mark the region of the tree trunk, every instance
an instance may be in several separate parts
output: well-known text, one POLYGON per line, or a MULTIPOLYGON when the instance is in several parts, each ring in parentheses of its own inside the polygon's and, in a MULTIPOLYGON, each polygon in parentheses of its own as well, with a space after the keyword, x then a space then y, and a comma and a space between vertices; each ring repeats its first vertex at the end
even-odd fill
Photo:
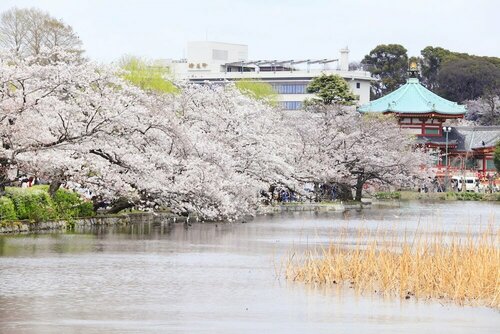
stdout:
POLYGON ((362 196, 362 192, 365 181, 362 174, 359 174, 357 178, 356 187, 355 201, 361 201, 362 196))
POLYGON ((8 182, 9 181, 7 176, 4 172, 2 168, 0 168, 0 196, 6 195, 5 194, 5 189, 8 182))
POLYGON ((319 197, 319 191, 320 189, 319 184, 318 182, 314 182, 314 190, 315 198, 315 202, 319 202, 320 198, 319 197))
POLYGON ((110 209, 106 212, 110 214, 115 214, 125 209, 130 208, 134 206, 134 203, 130 202, 127 198, 121 197, 111 204, 113 205, 112 206, 111 209, 110 209))
POLYGON ((53 180, 50 184, 49 189, 49 193, 50 197, 54 197, 55 194, 62 184, 62 181, 59 179, 55 180, 53 180))
POLYGON ((8 167, 9 163, 8 164, 8 160, 9 159, 1 157, 3 158, 0 158, 0 196, 6 195, 5 194, 5 188, 10 182, 7 171, 8 171, 8 167))

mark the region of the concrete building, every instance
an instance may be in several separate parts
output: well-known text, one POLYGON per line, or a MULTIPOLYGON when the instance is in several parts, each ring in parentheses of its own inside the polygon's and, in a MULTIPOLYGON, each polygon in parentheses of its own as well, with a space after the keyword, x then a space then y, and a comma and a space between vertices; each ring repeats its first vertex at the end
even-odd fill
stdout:
POLYGON ((248 56, 248 45, 204 41, 199 42, 188 42, 186 58, 179 60, 161 60, 159 64, 170 68, 174 77, 200 83, 207 82, 218 82, 242 80, 257 80, 271 84, 278 94, 278 98, 283 109, 298 109, 302 108, 304 100, 314 96, 307 93, 306 88, 309 82, 322 74, 337 74, 344 78, 349 84, 354 94, 358 96, 358 104, 368 103, 370 99, 370 83, 373 79, 368 71, 349 70, 349 52, 347 48, 340 50, 340 58, 311 59, 263 60, 250 60, 248 56))

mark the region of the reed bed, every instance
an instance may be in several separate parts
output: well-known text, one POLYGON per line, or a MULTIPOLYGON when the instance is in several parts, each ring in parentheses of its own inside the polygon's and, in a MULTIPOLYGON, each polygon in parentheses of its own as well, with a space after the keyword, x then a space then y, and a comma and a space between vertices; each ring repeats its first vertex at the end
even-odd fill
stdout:
POLYGON ((401 234, 382 232, 359 232, 355 243, 343 242, 343 238, 337 239, 327 247, 309 251, 298 257, 295 252, 289 257, 286 267, 286 276, 289 280, 307 283, 331 285, 335 284, 348 285, 360 293, 373 292, 385 295, 394 295, 402 298, 433 299, 456 302, 461 305, 482 305, 500 309, 500 229, 490 226, 486 231, 476 234, 469 232, 464 234, 415 232, 410 237, 405 233, 401 234))

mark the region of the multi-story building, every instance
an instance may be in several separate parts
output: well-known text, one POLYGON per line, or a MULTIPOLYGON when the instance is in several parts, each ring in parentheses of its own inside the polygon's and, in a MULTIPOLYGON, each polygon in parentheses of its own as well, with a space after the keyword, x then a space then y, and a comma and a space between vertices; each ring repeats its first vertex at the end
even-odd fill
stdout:
POLYGON ((312 79, 323 74, 337 74, 344 78, 349 84, 353 93, 357 96, 359 104, 369 103, 370 97, 370 83, 373 79, 368 71, 349 70, 349 52, 347 48, 340 50, 340 59, 326 59, 248 60, 248 45, 203 41, 202 42, 188 42, 186 58, 181 60, 161 60, 159 64, 169 67, 173 75, 179 79, 186 79, 193 82, 202 83, 207 81, 212 82, 218 82, 242 80, 253 80, 265 82, 271 84, 278 94, 278 99, 283 109, 298 109, 302 108, 304 100, 315 96, 307 93, 307 86, 312 79))

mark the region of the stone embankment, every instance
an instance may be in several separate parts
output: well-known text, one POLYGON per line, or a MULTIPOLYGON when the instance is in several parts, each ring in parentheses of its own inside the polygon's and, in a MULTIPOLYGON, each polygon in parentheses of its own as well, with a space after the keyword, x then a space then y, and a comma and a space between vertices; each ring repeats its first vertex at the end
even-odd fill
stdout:
MULTIPOLYGON (((142 213, 133 213, 105 216, 107 215, 99 215, 95 217, 85 218, 78 218, 67 221, 62 220, 58 221, 35 222, 29 221, 0 222, 0 234, 19 233, 33 233, 47 231, 64 231, 72 228, 76 230, 96 227, 109 226, 120 226, 132 224, 169 223, 182 223, 197 222, 196 218, 181 217, 165 212, 146 212, 142 213)), ((370 205, 370 203, 347 203, 336 202, 332 203, 291 203, 276 205, 263 206, 259 207, 257 214, 267 214, 289 212, 307 211, 322 212, 342 212, 349 209, 359 209, 370 205)), ((247 222, 247 219, 242 220, 247 222)))
POLYGON ((178 222, 182 223, 187 221, 187 217, 178 217, 168 213, 152 213, 147 212, 143 213, 134 213, 119 215, 104 216, 99 216, 87 218, 78 218, 68 221, 61 220, 59 221, 34 222, 28 221, 24 221, 4 222, 0 223, 0 234, 28 232, 55 231, 58 230, 63 231, 73 227, 76 229, 81 228, 122 225, 148 223, 165 222, 163 223, 178 222))

